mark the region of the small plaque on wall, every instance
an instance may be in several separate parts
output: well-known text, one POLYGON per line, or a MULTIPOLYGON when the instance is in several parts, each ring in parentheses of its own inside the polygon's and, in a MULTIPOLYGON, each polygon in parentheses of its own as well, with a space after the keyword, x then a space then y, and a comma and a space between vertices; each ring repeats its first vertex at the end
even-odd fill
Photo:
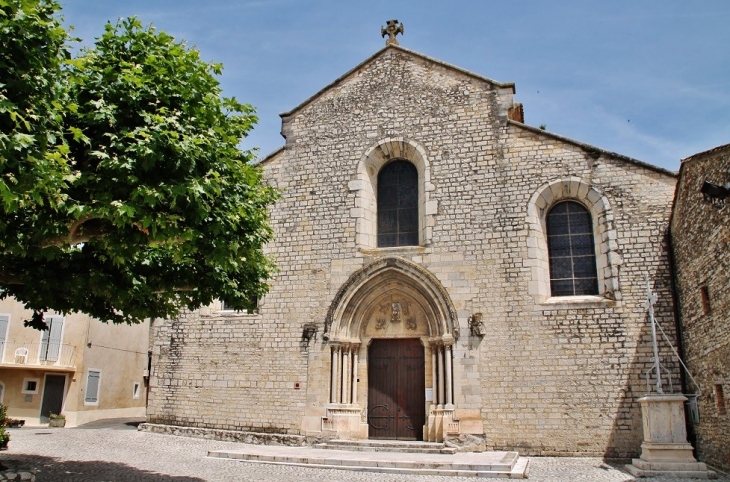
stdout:
POLYGON ((425 400, 428 401, 432 401, 433 399, 433 388, 426 388, 425 391, 425 400))

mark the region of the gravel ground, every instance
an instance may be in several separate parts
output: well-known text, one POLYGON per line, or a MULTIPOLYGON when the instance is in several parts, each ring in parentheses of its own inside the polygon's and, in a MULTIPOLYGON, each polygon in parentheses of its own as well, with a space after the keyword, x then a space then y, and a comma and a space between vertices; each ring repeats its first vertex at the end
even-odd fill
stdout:
MULTIPOLYGON (((206 458, 207 450, 237 449, 241 444, 137 432, 135 423, 129 420, 115 420, 95 423, 71 429, 24 428, 10 430, 12 437, 9 450, 0 454, 0 462, 12 468, 35 470, 37 482, 50 481, 264 481, 289 482, 368 481, 389 482, 464 481, 468 478, 434 476, 381 474, 239 462, 206 458)), ((530 457, 529 480, 545 482, 583 481, 614 482, 636 480, 616 464, 608 464, 599 458, 530 457)), ((645 478, 646 482, 679 482, 680 479, 658 478, 645 478)), ((730 478, 720 477, 719 481, 730 482, 730 478)))

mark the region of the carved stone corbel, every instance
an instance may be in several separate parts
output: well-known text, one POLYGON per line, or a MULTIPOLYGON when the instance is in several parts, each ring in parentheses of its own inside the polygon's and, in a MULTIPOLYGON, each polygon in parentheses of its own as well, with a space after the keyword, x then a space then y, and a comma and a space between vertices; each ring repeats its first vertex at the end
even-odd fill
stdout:
POLYGON ((473 336, 483 337, 486 333, 485 327, 482 318, 483 317, 482 313, 473 313, 469 318, 469 325, 470 331, 473 336))

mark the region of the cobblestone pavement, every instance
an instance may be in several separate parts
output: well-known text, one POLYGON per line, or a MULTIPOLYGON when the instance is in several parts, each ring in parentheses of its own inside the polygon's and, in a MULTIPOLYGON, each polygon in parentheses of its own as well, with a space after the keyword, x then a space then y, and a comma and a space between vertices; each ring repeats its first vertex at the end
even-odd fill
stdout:
MULTIPOLYGON (((26 428, 10 430, 12 437, 9 450, 0 454, 0 461, 9 467, 37 469, 36 481, 181 481, 186 482, 209 481, 237 481, 316 482, 343 481, 413 482, 440 481, 463 482, 469 478, 452 477, 391 475, 249 463, 205 458, 207 451, 214 449, 236 449, 240 444, 138 432, 134 425, 118 420, 114 422, 97 423, 74 429, 26 428)), ((573 458, 531 457, 529 480, 544 482, 621 482, 635 480, 617 465, 610 465, 597 458, 573 458)), ((680 482, 676 479, 657 479, 647 478, 642 481, 680 482)), ((730 482, 730 479, 720 477, 719 481, 730 482)))

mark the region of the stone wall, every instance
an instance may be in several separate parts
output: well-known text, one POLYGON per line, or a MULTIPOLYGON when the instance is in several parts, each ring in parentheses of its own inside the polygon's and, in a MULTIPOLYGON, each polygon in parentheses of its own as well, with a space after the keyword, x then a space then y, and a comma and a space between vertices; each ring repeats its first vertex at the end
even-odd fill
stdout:
MULTIPOLYGON (((640 409, 635 400, 646 393, 645 371, 652 365, 650 335, 645 312, 646 276, 659 296, 657 318, 675 343, 674 320, 666 233, 676 179, 671 173, 508 120, 514 90, 510 84, 499 84, 396 47, 388 47, 284 117, 285 147, 263 162, 266 178, 284 192, 271 214, 277 240, 267 248, 280 269, 256 316, 225 314, 213 307, 156 325, 149 422, 231 430, 271 431, 312 436, 321 431, 329 397, 330 347, 322 335, 327 314, 339 289, 354 272, 383 257, 399 257, 423 267, 437 279, 454 305, 460 335, 453 347, 454 402, 462 433, 483 437, 488 449, 516 449, 525 454, 586 454, 625 456, 638 454, 642 437, 640 409), (543 187, 568 178, 595 191, 597 256, 604 261, 599 296, 555 298, 537 288, 546 260, 533 252, 543 240, 530 215, 534 200, 543 187), (420 247, 378 248, 373 245, 372 199, 365 195, 374 173, 366 171, 374 148, 387 145, 390 151, 377 153, 382 159, 407 158, 419 168, 423 223, 420 247), (475 313, 482 313, 486 335, 470 335, 468 320, 475 313), (306 324, 316 324, 317 335, 311 341, 304 336, 306 324)), ((357 401, 367 407, 367 346, 361 346, 357 373, 362 384, 357 401)), ((666 345, 661 346, 662 362, 679 392, 679 373, 666 345)))
POLYGON ((298 433, 304 402, 304 390, 296 389, 296 384, 306 380, 306 357, 292 347, 299 347, 299 341, 286 314, 268 317, 265 321, 261 315, 243 315, 209 308, 182 315, 177 320, 155 321, 155 343, 153 347, 153 368, 147 418, 149 423, 252 432, 298 433))
MULTIPOLYGON (((730 283, 730 199, 707 198, 700 192, 705 181, 724 187, 730 180, 730 146, 726 145, 691 157, 682 162, 671 227, 672 240, 676 269, 676 282, 679 301, 683 343, 686 362, 690 371, 701 388, 701 395, 698 400, 699 423, 690 423, 696 438, 696 449, 700 460, 730 471, 730 294, 728 290, 730 283)), ((688 382, 688 393, 696 393, 697 388, 688 382)))

